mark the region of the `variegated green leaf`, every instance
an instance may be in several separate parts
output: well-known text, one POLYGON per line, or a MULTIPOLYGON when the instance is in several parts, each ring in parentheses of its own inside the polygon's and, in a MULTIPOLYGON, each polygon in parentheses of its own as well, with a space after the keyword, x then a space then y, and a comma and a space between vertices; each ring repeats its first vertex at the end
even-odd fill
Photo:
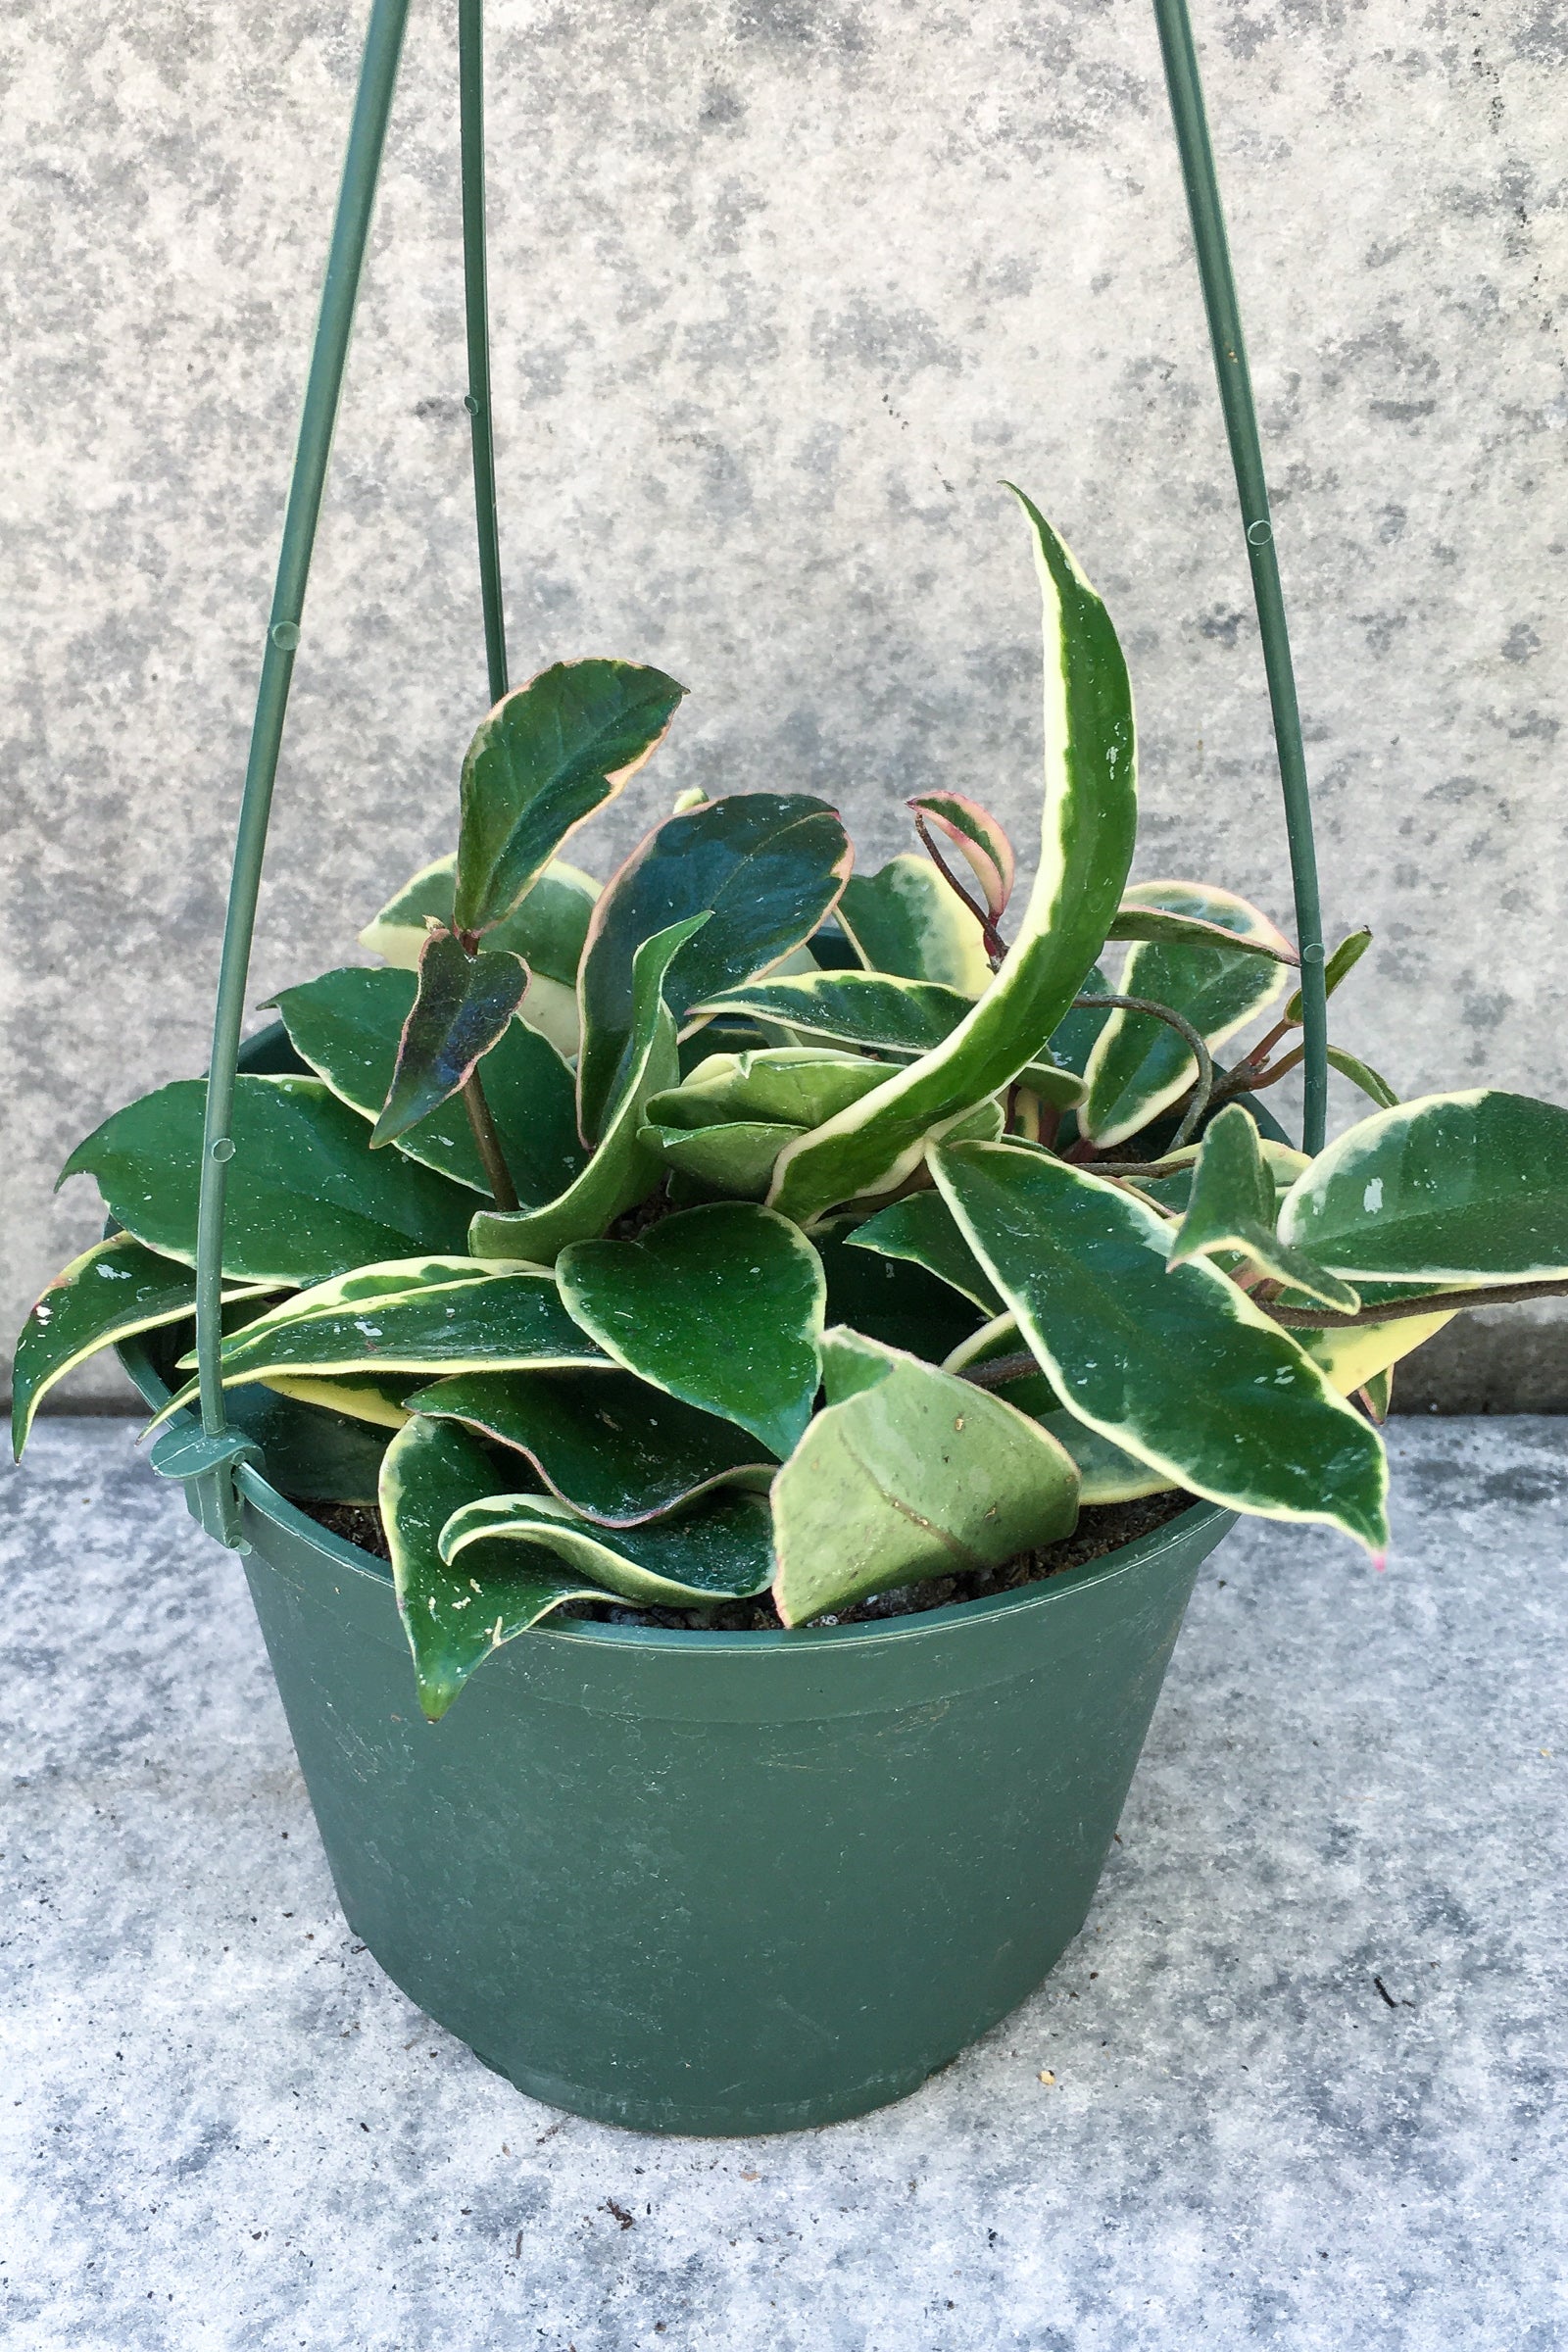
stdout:
MULTIPOLYGON (((956 990, 935 983, 889 978, 879 973, 831 970, 809 975, 770 978, 734 989, 697 1007, 698 1012, 741 1015, 777 1023, 809 1038, 902 1057, 926 1054, 949 1040, 973 1008, 970 1001, 956 990)), ((1020 1083, 1059 1108, 1082 1101, 1084 1088, 1074 1073, 1042 1056, 1015 1073, 1020 1083)))
POLYGON ((1350 1279, 1442 1281, 1456 1284, 1568 1279, 1568 1109, 1497 1089, 1420 1098, 1365 1118, 1335 1141, 1298 1178, 1281 1208, 1281 1237, 1350 1279))
POLYGON ((421 1384, 421 1374, 362 1373, 335 1377, 305 1374, 270 1374, 258 1385, 289 1400, 319 1407, 371 1426, 395 1430, 404 1427, 411 1417, 406 1400, 421 1384))
MULTIPOLYGON (((1093 1047, 1110 1014, 1110 1007, 1095 1010, 1092 1005, 1080 1005, 1068 1012, 1049 1040, 1048 1054, 1052 1061, 1082 1080, 1093 1047)), ((1115 992, 1097 963, 1082 980, 1078 992, 1080 998, 1105 997, 1115 992)), ((1081 1082, 1073 1102, 1081 1102, 1085 1091, 1081 1082)))
MULTIPOLYGON (((1165 1172, 1154 1176, 1127 1175, 1121 1181, 1157 1208, 1178 1221, 1185 1215, 1191 1198, 1194 1173, 1201 1146, 1192 1145, 1165 1154, 1152 1165, 1165 1172)), ((1269 1178, 1274 1205, 1270 1220, 1297 1178, 1309 1163, 1307 1155, 1265 1137, 1257 1137, 1257 1152, 1269 1178)))
MULTIPOLYGON (((223 1269, 230 1278, 282 1287, 319 1282, 349 1267, 421 1251, 456 1250, 464 1246, 472 1196, 400 1154, 370 1152, 365 1122, 313 1077, 239 1075, 230 1125, 235 1152, 228 1172, 223 1269)), ((194 1265, 206 1082, 178 1081, 116 1112, 73 1152, 61 1175, 92 1174, 115 1220, 153 1250, 194 1265)))
POLYGON ((476 1433, 526 1457, 555 1495, 585 1517, 608 1526, 629 1526, 664 1514, 714 1488, 733 1485, 765 1489, 776 1466, 763 1447, 728 1421, 699 1411, 620 1371, 461 1375, 417 1391, 413 1407, 427 1416, 460 1420, 476 1433))
POLYGON ((779 1152, 807 1130, 802 1126, 783 1123, 728 1121, 695 1129, 646 1122, 639 1130, 639 1141, 672 1169, 704 1189, 741 1200, 761 1200, 768 1190, 779 1152))
MULTIPOLYGON (((30 1309, 18 1340, 13 1374, 12 1429, 15 1457, 20 1460, 41 1399, 62 1378, 97 1351, 140 1333, 184 1321, 194 1312, 195 1281, 188 1267, 151 1250, 123 1232, 94 1246, 62 1269, 30 1309)), ((225 1298, 259 1295, 267 1286, 228 1284, 225 1298)))
MULTIPOLYGON (((416 979, 406 970, 382 967, 346 967, 279 994, 274 1000, 295 1051, 349 1107, 374 1121, 391 1086, 399 1039, 414 1004, 416 979)), ((519 1197, 533 1203, 554 1199, 580 1174, 588 1159, 576 1136, 574 1077, 547 1039, 514 1018, 482 1063, 482 1084, 519 1197)), ((395 1141, 398 1151, 487 1196, 489 1189, 465 1109, 455 1102, 432 1113, 395 1141)))
POLYGON ((640 1137, 648 1098, 672 1087, 678 1075, 674 1023, 661 994, 671 960, 710 917, 699 914, 644 942, 635 958, 632 1028, 624 1060, 607 1114, 603 1137, 582 1172, 560 1196, 540 1207, 513 1212, 479 1211, 469 1228, 469 1246, 476 1256, 550 1263, 566 1244, 602 1235, 618 1214, 642 1201, 655 1190, 663 1172, 662 1159, 640 1137))
POLYGON ((830 1325, 841 1325, 927 1361, 939 1362, 974 1329, 980 1312, 967 1298, 913 1260, 852 1247, 858 1227, 854 1216, 826 1221, 814 1229, 811 1238, 821 1260, 827 1288, 825 1318, 830 1325))
POLYGON ((370 1136, 372 1149, 393 1142, 456 1096, 507 1030, 520 1003, 528 977, 525 966, 514 956, 482 951, 470 955, 452 933, 431 933, 420 957, 416 998, 401 1036, 391 1085, 370 1136))
POLYGON ((1387 1468, 1377 1433, 1339 1396, 1290 1335, 1273 1323, 1229 1280, 1202 1260, 1166 1270, 1169 1225, 1125 1190, 1050 1156, 1004 1144, 936 1151, 931 1168, 975 1251, 1017 1318, 1024 1338, 1066 1406, 1082 1421, 1184 1487, 1218 1503, 1265 1516, 1337 1525, 1378 1552, 1387 1545, 1387 1468))
MULTIPOLYGON (((1285 965, 1258 952, 1255 931, 1246 949, 1212 940, 1201 944, 1136 943, 1128 956, 1120 993, 1161 1004, 1184 1016, 1213 1051, 1276 999, 1285 982, 1285 965)), ((1114 1010, 1097 1040, 1085 1071, 1089 1097, 1078 1112, 1079 1129, 1104 1150, 1139 1132, 1187 1092, 1198 1073, 1195 1060, 1181 1034, 1152 1014, 1114 1010)), ((1203 895, 1220 930, 1241 932, 1245 922, 1274 932, 1266 919, 1228 893, 1209 891, 1203 895)))
POLYGON ((291 1298, 223 1341, 221 1362, 224 1386, 262 1378, 422 1373, 426 1378, 465 1371, 571 1368, 604 1363, 604 1355, 563 1305, 554 1277, 545 1270, 480 1264, 471 1259, 437 1258, 368 1267, 291 1298))
MULTIPOLYGON (((1174 1480, 1129 1453, 1067 1410, 1045 1373, 1037 1369, 1009 1380, 994 1393, 1040 1424, 1070 1457, 1079 1472, 1081 1507, 1102 1507, 1171 1490, 1174 1480)), ((1015 1316, 1005 1311, 966 1338, 943 1362, 943 1370, 957 1374, 1000 1357, 1028 1351, 1015 1316)))
POLYGON ((769 1509, 765 1498, 746 1493, 722 1492, 705 1495, 676 1515, 613 1529, 585 1521, 553 1497, 527 1494, 495 1496, 459 1509, 441 1536, 442 1556, 459 1571, 479 1555, 494 1560, 497 1548, 514 1544, 528 1551, 553 1554, 562 1572, 578 1576, 604 1592, 642 1607, 709 1607, 755 1596, 767 1589, 772 1573, 769 1509))
MULTIPOLYGON (((1331 997, 1372 944, 1373 934, 1369 928, 1361 927, 1344 938, 1325 960, 1325 995, 1331 997)), ((1301 996, 1298 990, 1288 1001, 1282 1018, 1292 1026, 1300 1026, 1302 1017, 1301 996)))
POLYGON ((1118 906, 1130 861, 1136 818, 1135 750, 1131 696, 1124 660, 1103 606, 1043 517, 1019 493, 1035 538, 1045 622, 1045 796, 1039 867, 1019 932, 1002 971, 944 1044, 781 1154, 770 1198, 774 1206, 805 1224, 839 1202, 875 1194, 933 1127, 1004 1089, 1037 1055, 1071 1004, 1118 906))
MULTIPOLYGON (((1131 885, 1126 891, 1107 935, 1111 940, 1155 942, 1166 946, 1220 943, 1293 966, 1300 964, 1298 953, 1271 921, 1249 903, 1214 886, 1172 880, 1159 880, 1131 885)), ((1124 993, 1149 993, 1130 989, 1124 993)))
POLYGON ((623 788, 663 736, 686 690, 658 669, 616 661, 592 660, 554 665, 502 699, 481 723, 465 758, 461 788, 462 808, 452 922, 460 932, 482 933, 511 913, 575 828, 623 788))
POLYGON ((1361 1299, 1352 1288, 1276 1233, 1276 1185, 1260 1152, 1255 1126, 1239 1103, 1224 1107, 1206 1129, 1197 1162, 1183 1221, 1172 1242, 1168 1263, 1171 1268, 1220 1252, 1240 1252, 1268 1277, 1293 1286, 1314 1301, 1342 1314, 1358 1313, 1361 1299))
POLYGON ((636 1241, 589 1241, 564 1250, 557 1268, 563 1301, 587 1334, 628 1371, 691 1405, 733 1421, 781 1457, 789 1453, 807 1424, 820 1377, 817 1348, 824 1303, 823 1272, 816 1251, 788 1221, 750 1203, 720 1202, 668 1216, 636 1241))
POLYGON ((982 1269, 942 1195, 929 1190, 908 1194, 847 1235, 848 1246, 911 1262, 921 1266, 972 1301, 986 1317, 1002 1312, 1002 1298, 982 1269))
POLYGON ((906 805, 957 850, 978 882, 992 923, 999 922, 1005 909, 1013 888, 1015 860, 1010 840, 1000 822, 976 801, 956 792, 936 792, 910 799, 906 805))
MULTIPOLYGON (((519 956, 533 974, 574 993, 576 974, 600 883, 567 861, 553 858, 510 915, 487 931, 487 947, 519 956)), ((359 945, 398 968, 415 972, 431 923, 453 929, 456 852, 418 871, 358 936, 359 945)))
POLYGON ((1396 1365, 1453 1319, 1453 1309, 1429 1316, 1406 1316, 1385 1323, 1316 1330, 1298 1329, 1293 1335, 1338 1394, 1350 1396, 1396 1365))
POLYGON ((698 1004, 745 981, 802 946, 838 899, 853 857, 840 817, 823 803, 804 795, 730 795, 665 820, 643 841, 607 887, 596 906, 578 980, 582 1045, 578 1068, 579 1125, 588 1138, 601 1134, 633 1025, 633 962, 643 942, 675 922, 706 911, 709 919, 669 966, 663 997, 679 1026, 698 1004))
POLYGON ((1385 1079, 1369 1065, 1345 1050, 1331 1045, 1325 1050, 1329 1064, 1353 1084, 1381 1108, 1392 1108, 1398 1104, 1400 1098, 1385 1079))
POLYGON ((935 867, 923 858, 906 854, 896 857, 872 876, 854 875, 846 884, 838 909, 838 922, 870 972, 952 987, 970 1003, 989 986, 992 974, 980 923, 935 867))
POLYGON ((649 1099, 649 1121, 670 1127, 703 1128, 727 1120, 790 1122, 803 1129, 821 1122, 879 1083, 886 1070, 859 1056, 816 1047, 794 1047, 708 1055, 675 1089, 649 1099))
POLYGON ((1002 1400, 911 1356, 838 1328, 822 1342, 827 1402, 774 1481, 775 1605, 784 1624, 796 1626, 882 1591, 938 1576, 992 1567, 1072 1532, 1078 1509, 1077 1472, 1061 1448, 1034 1423, 1002 1400))
POLYGON ((447 1567, 438 1548, 442 1530, 460 1510, 498 1489, 499 1475, 488 1449, 458 1423, 415 1417, 391 1443, 381 1462, 379 1507, 391 1556, 398 1605, 414 1657, 420 1707, 432 1722, 444 1714, 475 1668, 498 1647, 569 1599, 609 1597, 579 1574, 564 1573, 558 1557, 540 1547, 512 1544, 474 1546, 457 1568, 447 1567))

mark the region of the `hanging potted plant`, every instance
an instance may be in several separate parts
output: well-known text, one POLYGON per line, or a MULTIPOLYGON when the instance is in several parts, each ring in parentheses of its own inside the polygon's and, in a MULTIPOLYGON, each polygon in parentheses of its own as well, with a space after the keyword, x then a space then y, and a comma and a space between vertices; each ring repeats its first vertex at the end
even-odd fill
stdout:
MULTIPOLYGON (((1027 1995, 1084 1922, 1198 1568, 1240 1512, 1334 1527, 1380 1558, 1388 1542, 1382 1417, 1396 1361, 1462 1308, 1568 1287, 1568 1112, 1491 1090, 1399 1102, 1374 1071, 1325 1041, 1324 1006, 1368 944, 1364 929, 1323 957, 1301 804, 1292 804, 1298 945, 1218 884, 1130 881, 1138 806, 1132 694, 1110 616, 1061 541, 1021 492, 1044 609, 1044 785, 1037 873, 1019 911, 1006 833, 957 791, 909 804, 920 850, 859 872, 837 809, 805 793, 684 796, 602 887, 564 854, 659 748, 684 692, 659 669, 612 659, 562 662, 506 691, 489 457, 479 230, 477 5, 462 9, 473 412, 493 702, 463 762, 456 851, 399 890, 360 938, 379 957, 283 990, 276 1024, 236 1054, 268 804, 405 0, 375 0, 266 657, 209 1078, 172 1084, 108 1118, 66 1163, 98 1181, 111 1226, 33 1307, 18 1348, 16 1449, 49 1388, 93 1349, 114 1345, 154 1411, 154 1462, 241 1555, 348 1922, 411 1996, 529 2093, 607 2121, 678 2132, 754 2132, 829 2122, 904 2094, 1027 1995), (1310 1151, 1293 1151, 1258 1098, 1305 1058, 1310 1151), (1376 1106, 1322 1149, 1322 1081, 1332 1064, 1376 1106), (1099 959, 1127 944, 1116 989, 1099 959)), ((1207 157, 1178 53, 1171 74, 1189 163, 1207 157)), ((1248 530, 1267 623, 1278 581, 1266 523, 1248 530)), ((1225 363, 1242 348, 1210 299, 1225 363)), ((1229 286, 1211 236, 1204 285, 1229 286)))

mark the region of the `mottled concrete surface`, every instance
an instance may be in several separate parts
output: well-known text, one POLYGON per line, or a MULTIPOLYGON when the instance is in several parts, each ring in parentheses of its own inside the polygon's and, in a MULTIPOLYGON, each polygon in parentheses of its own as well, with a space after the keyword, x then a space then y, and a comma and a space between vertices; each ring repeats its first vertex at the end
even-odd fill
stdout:
POLYGON ((1318 1533, 1244 1529, 1206 1566, 1090 1924, 1044 1989, 981 2044, 900 2107, 817 2133, 746 2142, 661 2141, 565 2119, 521 2097, 416 2013, 343 1931, 235 1565, 198 1534, 111 1422, 55 1422, 39 1433, 36 1466, 5 1486, 9 1903, 4 1922, 5 2343, 17 2352, 484 2352, 501 2344, 582 2352, 724 2345, 738 2352, 1554 2352, 1568 2340, 1564 2106, 1564 1489, 1568 1424, 1508 1418, 1396 1430, 1396 1545, 1386 1576, 1318 1533))
MULTIPOLYGON (((868 855, 902 846, 906 792, 957 782, 1032 829, 1037 753, 1034 587, 999 475, 1024 482, 1066 530, 1113 605, 1138 676, 1145 753, 1145 873, 1210 872, 1289 913, 1258 656, 1149 11, 1136 0, 991 0, 959 11, 866 0, 672 0, 655 10, 492 0, 496 406, 514 668, 592 650, 659 660, 693 688, 675 735, 593 854, 622 851, 680 784, 808 786, 840 798, 868 855)), ((8 226, 3 408, 7 624, 0 636, 0 776, 5 797, 6 1332, 42 1279, 95 1231, 90 1187, 47 1197, 69 1145, 129 1093, 200 1067, 243 751, 304 362, 363 19, 363 5, 16 0, 0 24, 0 163, 8 226)), ((1379 945, 1346 999, 1340 1034, 1409 1093, 1489 1076, 1568 1099, 1561 976, 1564 442, 1564 20, 1541 0, 1196 0, 1253 349, 1298 644, 1331 923, 1373 922, 1379 945)), ((253 996, 337 961, 385 890, 452 838, 457 759, 484 699, 464 419, 452 9, 416 7, 301 658, 253 996)))

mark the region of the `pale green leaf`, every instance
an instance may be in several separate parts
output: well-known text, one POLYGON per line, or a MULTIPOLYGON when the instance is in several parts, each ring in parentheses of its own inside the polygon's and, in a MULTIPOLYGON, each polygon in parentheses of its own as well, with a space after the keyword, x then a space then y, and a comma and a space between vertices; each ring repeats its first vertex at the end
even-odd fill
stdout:
POLYGON ((462 1507, 448 1523, 440 1541, 443 1558, 460 1571, 479 1554, 490 1560, 507 1544, 552 1555, 563 1573, 576 1575, 606 1593, 642 1607, 709 1607, 753 1597, 767 1589, 772 1573, 769 1509, 765 1497, 732 1490, 704 1495, 676 1515, 612 1528, 585 1521, 553 1497, 529 1494, 499 1495, 462 1507))
POLYGON ((874 874, 850 877, 838 906, 838 922, 868 971, 951 987, 971 1002, 991 984, 992 972, 979 922, 934 866, 923 858, 906 854, 896 857, 874 874))

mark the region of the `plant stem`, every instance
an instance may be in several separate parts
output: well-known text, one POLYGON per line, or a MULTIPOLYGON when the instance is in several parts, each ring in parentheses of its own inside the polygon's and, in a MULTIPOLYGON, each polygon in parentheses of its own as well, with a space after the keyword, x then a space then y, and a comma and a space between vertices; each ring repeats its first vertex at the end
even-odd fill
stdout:
POLYGON ((1214 1067, 1206 1043, 1193 1025, 1173 1009, 1154 1001, 1120 995, 1081 995, 1074 1000, 1073 1009, 1117 1008, 1150 1014, 1176 1030, 1186 1042, 1198 1065, 1198 1078, 1189 1106, 1168 1149, 1179 1150, 1189 1141, 1209 1105, 1214 1087, 1214 1067))
POLYGON ((520 1204, 506 1160, 495 1124, 475 1067, 463 1087, 463 1099, 476 1146, 489 1183, 497 1210, 516 1211, 520 1204))
POLYGON ((1396 1300, 1364 1308, 1356 1315, 1337 1315, 1327 1310, 1296 1308, 1270 1304, 1264 1310, 1285 1327, 1336 1331, 1436 1313, 1448 1313, 1486 1306, 1521 1303, 1546 1297, 1568 1296, 1568 1280, 1549 1280, 1477 1287, 1396 1300))
POLYGON ((980 924, 986 951, 994 971, 999 969, 1007 953, 1006 946, 989 912, 970 893, 966 887, 948 865, 932 836, 923 813, 916 811, 914 815, 915 828, 924 848, 943 878, 980 924))

